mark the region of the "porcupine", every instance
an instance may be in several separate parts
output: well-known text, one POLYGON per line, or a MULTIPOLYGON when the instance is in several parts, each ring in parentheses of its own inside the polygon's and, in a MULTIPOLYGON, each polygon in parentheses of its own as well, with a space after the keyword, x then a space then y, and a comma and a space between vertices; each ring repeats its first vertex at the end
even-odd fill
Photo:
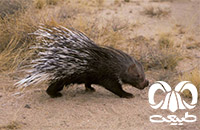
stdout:
POLYGON ((37 58, 31 62, 31 69, 28 76, 17 83, 18 86, 22 87, 26 87, 32 85, 36 85, 42 81, 48 81, 49 86, 46 91, 48 95, 53 98, 63 96, 60 92, 63 88, 65 86, 72 84, 85 84, 86 91, 95 91, 95 89, 90 85, 94 84, 102 86, 106 89, 119 96, 125 98, 130 98, 134 96, 130 93, 125 92, 122 88, 122 84, 129 84, 139 89, 143 89, 148 86, 149 82, 150 81, 146 80, 143 67, 141 63, 122 51, 109 47, 101 47, 96 44, 84 34, 77 30, 73 29, 69 29, 62 26, 55 27, 49 26, 51 27, 41 27, 36 31, 33 34, 40 38, 40 42, 33 47, 41 51, 37 54, 37 58))

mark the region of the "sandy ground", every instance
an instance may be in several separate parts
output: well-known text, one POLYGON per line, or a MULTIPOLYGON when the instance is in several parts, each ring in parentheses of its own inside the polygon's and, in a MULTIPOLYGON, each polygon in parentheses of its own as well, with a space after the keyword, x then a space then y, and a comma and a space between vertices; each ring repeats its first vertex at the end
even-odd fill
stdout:
MULTIPOLYGON (((177 129, 184 130, 200 130, 200 108, 199 101, 194 109, 190 110, 179 110, 173 113, 168 110, 155 110, 150 107, 148 100, 148 92, 149 88, 145 88, 144 90, 138 90, 130 86, 124 86, 125 90, 132 93, 135 97, 131 99, 123 99, 118 97, 99 86, 95 86, 96 92, 92 93, 84 92, 84 85, 75 85, 65 88, 62 92, 64 97, 52 99, 44 92, 47 86, 43 85, 42 87, 32 88, 20 93, 17 89, 13 88, 13 84, 17 81, 15 76, 4 74, 0 74, 0 129, 13 129, 36 130, 75 130, 96 129, 103 130, 107 129, 112 130, 120 129, 127 130, 173 130, 177 129), (149 122, 149 117, 156 114, 165 116, 172 114, 174 114, 181 118, 187 111, 191 114, 197 116, 197 122, 193 123, 185 123, 181 126, 171 126, 167 123, 156 124, 149 122)), ((114 16, 117 15, 126 17, 130 22, 140 21, 140 26, 133 32, 128 35, 142 35, 146 37, 150 37, 154 36, 159 32, 170 32, 175 24, 181 24, 187 31, 189 37, 191 35, 199 41, 200 29, 200 4, 198 0, 176 0, 173 2, 163 2, 165 3, 156 2, 150 3, 153 5, 166 7, 171 9, 171 16, 167 18, 162 18, 160 19, 147 17, 140 14, 142 9, 149 4, 147 0, 142 1, 131 1, 129 4, 125 3, 118 7, 101 10, 96 14, 100 17, 110 18, 106 15, 114 16), (127 17, 125 16, 131 12, 127 17)), ((191 50, 191 54, 196 58, 187 60, 180 63, 179 68, 181 67, 180 71, 187 70, 199 64, 200 55, 199 50, 191 50)), ((152 84, 156 80, 154 72, 148 72, 147 76, 152 84)), ((161 93, 157 93, 156 98, 157 101, 161 100, 165 98, 165 94, 161 93)), ((182 35, 180 34, 176 36, 180 39, 182 39, 182 35)), ((190 102, 190 99, 183 99, 189 102, 190 102)))
MULTIPOLYGON (((103 130, 108 129, 113 130, 117 129, 136 130, 143 130, 150 129, 154 130, 158 129, 163 130, 173 130, 177 129, 186 130, 193 129, 191 130, 196 130, 200 129, 200 125, 199 120, 200 116, 199 109, 200 109, 199 102, 195 109, 189 110, 189 114, 196 115, 198 120, 194 123, 185 123, 181 126, 170 126, 168 123, 154 124, 149 121, 149 117, 156 114, 166 116, 171 114, 175 114, 180 118, 184 116, 185 110, 179 110, 173 113, 168 110, 155 110, 150 107, 148 100, 148 88, 142 91, 136 89, 129 86, 125 86, 125 90, 134 94, 136 96, 131 99, 123 99, 116 96, 104 89, 98 86, 95 86, 96 92, 92 93, 88 93, 84 91, 83 85, 78 86, 74 85, 64 89, 62 92, 64 96, 60 98, 54 98, 56 99, 49 98, 44 89, 31 89, 21 93, 5 92, 0 92, 0 124, 7 124, 20 129, 47 130, 61 129, 62 130, 66 129, 71 130, 96 129, 103 130)), ((156 96, 156 101, 165 99, 165 94, 159 93, 156 96)), ((3 84, 4 86, 8 85, 7 83, 3 84)), ((7 78, 6 80, 12 80, 7 78)), ((189 99, 185 99, 186 101, 189 99)))

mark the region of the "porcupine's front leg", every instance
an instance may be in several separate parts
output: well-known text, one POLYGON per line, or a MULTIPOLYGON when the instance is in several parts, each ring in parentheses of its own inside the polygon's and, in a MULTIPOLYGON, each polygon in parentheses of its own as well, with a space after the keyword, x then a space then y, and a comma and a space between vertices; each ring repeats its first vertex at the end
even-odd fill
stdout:
POLYGON ((92 86, 91 88, 91 84, 87 83, 85 83, 85 91, 88 92, 95 92, 95 90, 92 86))
POLYGON ((64 85, 64 83, 62 82, 54 82, 53 84, 52 82, 46 91, 48 95, 52 98, 60 97, 63 95, 58 91, 61 91, 63 89, 64 85))
POLYGON ((102 85, 108 90, 122 98, 130 98, 135 97, 130 93, 128 93, 123 90, 121 84, 115 81, 111 80, 106 80, 108 81, 104 81, 102 85))

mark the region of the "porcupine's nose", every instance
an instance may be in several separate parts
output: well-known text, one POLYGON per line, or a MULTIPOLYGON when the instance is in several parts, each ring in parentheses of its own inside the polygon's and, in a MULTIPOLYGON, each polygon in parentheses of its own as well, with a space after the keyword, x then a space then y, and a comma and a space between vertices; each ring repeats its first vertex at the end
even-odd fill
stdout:
POLYGON ((140 89, 144 89, 144 88, 149 86, 149 81, 145 79, 143 82, 139 83, 139 87, 140 89))

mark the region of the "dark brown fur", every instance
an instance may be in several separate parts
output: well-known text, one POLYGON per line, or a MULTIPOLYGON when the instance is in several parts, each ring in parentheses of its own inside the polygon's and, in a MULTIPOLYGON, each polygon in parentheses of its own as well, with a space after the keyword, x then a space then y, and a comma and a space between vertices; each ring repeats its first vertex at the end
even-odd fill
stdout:
POLYGON ((78 74, 74 73, 70 77, 66 77, 60 80, 51 82, 47 90, 47 93, 52 97, 58 97, 62 96, 62 94, 58 92, 63 89, 64 85, 68 85, 72 83, 75 84, 80 84, 84 83, 87 91, 95 91, 95 89, 91 87, 92 84, 96 84, 102 86, 106 89, 119 96, 125 98, 129 98, 133 97, 133 95, 124 91, 122 88, 122 83, 126 83, 131 85, 139 89, 142 89, 148 86, 148 82, 145 78, 145 76, 143 68, 141 64, 137 61, 125 53, 121 51, 111 48, 104 48, 97 46, 94 47, 88 48, 84 48, 83 51, 86 50, 85 51, 89 52, 91 56, 88 61, 89 65, 87 66, 88 68, 89 66, 88 71, 83 72, 82 74, 78 74))

